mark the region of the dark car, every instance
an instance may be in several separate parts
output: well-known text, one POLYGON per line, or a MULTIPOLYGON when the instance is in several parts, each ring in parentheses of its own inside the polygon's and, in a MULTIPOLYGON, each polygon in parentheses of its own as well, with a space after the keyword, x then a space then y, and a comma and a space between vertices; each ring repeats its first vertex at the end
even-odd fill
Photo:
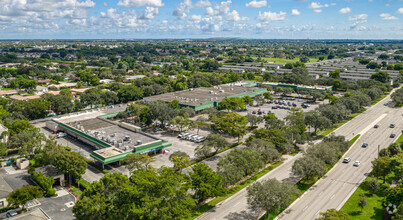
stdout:
POLYGON ((277 107, 276 106, 272 106, 272 109, 277 109, 277 107))
POLYGON ((396 136, 396 135, 392 133, 390 136, 390 138, 395 138, 396 136))
POLYGON ((379 126, 377 123, 374 127, 374 128, 378 128, 379 126))
POLYGON ((257 112, 258 115, 262 115, 262 112, 260 111, 257 112))
POLYGON ((362 146, 363 147, 365 148, 369 146, 368 145, 367 143, 363 143, 362 146))
POLYGON ((395 126, 395 124, 390 124, 390 128, 394 128, 395 126))

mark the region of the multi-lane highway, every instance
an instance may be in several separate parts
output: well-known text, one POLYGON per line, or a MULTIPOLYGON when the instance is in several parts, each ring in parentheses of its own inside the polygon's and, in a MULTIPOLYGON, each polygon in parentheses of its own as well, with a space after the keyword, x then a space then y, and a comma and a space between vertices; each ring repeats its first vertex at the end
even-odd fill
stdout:
POLYGON ((402 131, 403 127, 403 110, 398 108, 393 108, 382 105, 390 100, 389 96, 385 99, 345 125, 343 129, 340 129, 335 132, 338 135, 344 135, 350 138, 358 134, 362 135, 344 156, 351 158, 351 162, 347 164, 340 162, 328 173, 314 186, 289 207, 279 218, 282 219, 314 219, 319 217, 320 213, 332 208, 340 209, 356 189, 364 180, 372 168, 371 161, 377 157, 378 145, 382 149, 394 142, 402 131), (354 167, 353 163, 357 160, 361 162, 360 167, 354 167), (369 147, 363 148, 362 143, 368 143, 369 147), (390 138, 391 133, 396 134, 396 138, 390 138), (395 124, 395 128, 389 128, 390 124, 395 124), (374 128, 375 123, 379 125, 379 128, 374 128))
MULTIPOLYGON (((361 167, 353 167, 352 163, 348 164, 337 164, 329 175, 319 182, 316 187, 309 191, 292 206, 282 218, 289 219, 313 219, 317 216, 319 212, 329 208, 336 208, 346 200, 357 186, 364 180, 365 176, 371 168, 371 161, 377 154, 377 145, 381 145, 381 148, 386 147, 393 141, 389 136, 393 131, 398 137, 403 127, 403 114, 402 109, 395 109, 383 104, 390 102, 390 95, 374 106, 339 128, 334 133, 337 135, 344 135, 348 140, 361 133, 361 136, 347 154, 354 161, 361 160, 361 167), (361 148, 362 142, 366 142, 370 145, 365 149, 361 148), (394 129, 389 128, 390 123, 397 124, 394 129), (376 124, 381 126, 376 129, 372 127, 376 124), (322 189, 319 192, 318 188, 322 189)), ((248 207, 246 197, 247 193, 244 189, 226 200, 197 219, 255 219, 262 213, 253 213, 248 207)), ((289 180, 294 177, 291 172, 291 168, 294 161, 302 155, 298 154, 297 156, 290 158, 282 165, 267 174, 257 181, 265 180, 271 178, 275 178, 281 181, 289 180)))

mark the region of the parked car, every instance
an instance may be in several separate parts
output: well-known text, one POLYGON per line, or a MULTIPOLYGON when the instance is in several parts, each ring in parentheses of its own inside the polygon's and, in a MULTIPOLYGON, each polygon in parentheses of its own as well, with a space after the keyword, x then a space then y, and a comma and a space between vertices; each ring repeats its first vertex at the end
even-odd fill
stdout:
POLYGON ((349 163, 351 160, 351 158, 347 157, 345 159, 344 157, 343 163, 349 163))
POLYGON ((252 111, 252 114, 256 114, 256 111, 252 111))
POLYGON ((18 215, 19 214, 15 211, 17 210, 9 210, 6 215, 7 219, 8 218, 18 215))
POLYGON ((363 143, 362 146, 363 147, 365 148, 369 146, 368 145, 367 143, 363 143))
POLYGON ((56 134, 57 139, 58 138, 61 138, 67 136, 67 134, 63 132, 60 132, 56 134))
POLYGON ((182 133, 177 136, 179 138, 183 138, 187 135, 189 135, 189 133, 182 133))
POLYGON ((297 107, 297 104, 293 102, 292 105, 293 107, 297 107))
POLYGON ((360 161, 355 161, 353 165, 354 166, 358 167, 360 165, 360 161))
POLYGON ((276 106, 272 106, 272 109, 277 109, 277 107, 276 106))

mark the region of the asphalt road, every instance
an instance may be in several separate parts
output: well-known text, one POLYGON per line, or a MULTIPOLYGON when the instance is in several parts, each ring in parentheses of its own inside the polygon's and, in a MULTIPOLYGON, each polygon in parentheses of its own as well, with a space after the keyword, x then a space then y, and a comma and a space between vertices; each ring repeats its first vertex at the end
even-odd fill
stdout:
POLYGON ((278 218, 283 219, 314 219, 319 217, 320 213, 332 208, 340 209, 356 189, 365 179, 371 170, 372 166, 371 161, 377 157, 378 145, 381 149, 387 147, 397 139, 403 128, 403 122, 402 109, 385 106, 383 104, 390 101, 389 96, 382 101, 354 119, 335 132, 338 135, 345 135, 349 139, 360 132, 361 136, 345 155, 345 157, 351 157, 351 162, 347 164, 338 162, 330 172, 317 182, 317 184, 308 191, 289 207, 283 215, 278 218), (354 167, 353 163, 357 160, 361 162, 360 167, 354 167), (369 147, 363 148, 362 143, 368 143, 369 147), (391 133, 396 134, 396 138, 390 138, 391 133), (396 124, 395 128, 390 128, 389 124, 396 124), (379 128, 374 128, 375 123, 379 125, 379 128))
MULTIPOLYGON (((250 219, 257 219, 260 213, 255 213, 249 210, 248 211, 247 197, 246 199, 247 192, 245 188, 240 191, 226 200, 216 205, 216 207, 210 210, 198 218, 196 219, 204 219, 208 220, 221 219, 241 220, 250 219)), ((270 172, 257 181, 261 181, 272 178, 276 178, 280 181, 286 181, 284 180, 293 181, 296 179, 291 175, 291 169, 293 162, 297 159, 303 155, 300 153, 293 157, 288 155, 282 156, 285 160, 283 164, 270 172)))
MULTIPOLYGON (((334 131, 335 135, 343 135, 349 140, 358 134, 362 134, 356 143, 347 154, 353 161, 357 160, 361 161, 360 167, 353 167, 351 162, 348 164, 337 164, 327 178, 323 178, 334 184, 341 184, 341 186, 330 186, 321 187, 322 191, 314 195, 307 194, 297 202, 288 214, 282 217, 288 219, 314 219, 321 210, 327 210, 327 207, 333 208, 337 208, 343 201, 348 199, 354 188, 358 186, 365 178, 371 167, 370 161, 377 155, 377 145, 380 144, 382 148, 387 147, 394 140, 388 137, 392 132, 399 135, 403 126, 403 118, 401 109, 396 109, 382 105, 390 101, 390 97, 386 97, 385 99, 370 108, 366 111, 334 131), (360 148, 363 142, 369 143, 369 146, 365 149, 360 148), (388 128, 390 123, 397 124, 394 129, 388 128), (376 129, 372 127, 376 124, 381 126, 376 129), (310 213, 310 215, 303 216, 304 213, 310 213), (326 195, 327 200, 321 199, 326 195), (335 197, 340 198, 336 202, 335 197), (347 174, 344 169, 349 171, 347 174), (333 177, 334 173, 338 175, 333 177), (303 201, 309 199, 306 203, 303 201), (317 204, 316 206, 311 204, 317 204)), ((207 220, 222 219, 255 219, 262 213, 255 213, 248 209, 246 197, 247 193, 245 188, 239 192, 221 203, 198 218, 207 220)), ((281 181, 294 181, 298 178, 292 175, 291 169, 293 162, 301 156, 301 153, 287 160, 283 164, 262 177, 258 181, 275 178, 281 181)), ((318 185, 322 186, 322 181, 318 185)))

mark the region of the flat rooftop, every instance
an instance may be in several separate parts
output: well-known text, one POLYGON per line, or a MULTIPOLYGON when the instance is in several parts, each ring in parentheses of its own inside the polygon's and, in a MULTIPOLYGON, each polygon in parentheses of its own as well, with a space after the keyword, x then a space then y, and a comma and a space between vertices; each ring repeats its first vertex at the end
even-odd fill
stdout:
POLYGON ((121 126, 117 123, 111 122, 110 121, 98 118, 90 119, 68 123, 69 125, 78 130, 80 130, 89 135, 97 139, 107 143, 117 148, 123 152, 120 152, 111 150, 105 151, 105 154, 111 154, 112 156, 115 154, 120 154, 124 152, 130 151, 137 147, 142 145, 147 144, 161 140, 146 134, 128 129, 121 126))
POLYGON ((152 101, 161 100, 166 102, 170 102, 174 100, 178 100, 180 104, 191 106, 197 106, 207 102, 213 101, 214 102, 219 102, 228 97, 244 93, 250 93, 262 88, 254 87, 246 87, 247 83, 232 83, 211 87, 203 87, 174 92, 148 97, 147 97, 142 100, 147 101, 152 101))

